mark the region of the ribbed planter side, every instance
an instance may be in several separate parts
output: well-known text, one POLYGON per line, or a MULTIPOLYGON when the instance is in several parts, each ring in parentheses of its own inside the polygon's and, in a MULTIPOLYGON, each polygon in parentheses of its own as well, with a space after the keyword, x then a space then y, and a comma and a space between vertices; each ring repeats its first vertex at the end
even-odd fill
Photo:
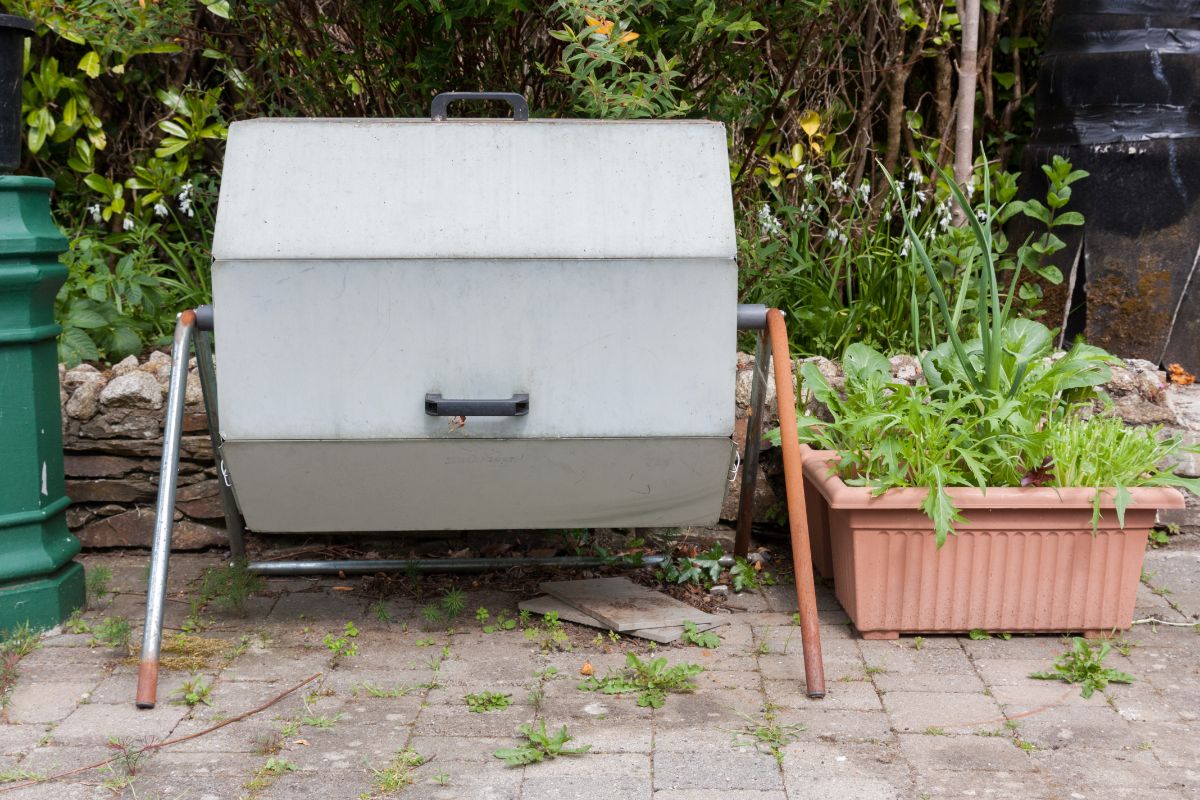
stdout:
MULTIPOLYGON (((813 566, 818 575, 827 579, 832 579, 834 575, 830 537, 829 505, 825 498, 812 480, 806 477, 804 483, 805 505, 809 531, 810 549, 813 566)), ((800 445, 802 463, 807 463, 811 458, 817 463, 823 464, 835 456, 834 451, 815 450, 806 445, 800 445)))
POLYGON ((1095 533, 1092 528, 1092 493, 1091 489, 995 488, 984 493, 973 489, 949 490, 966 520, 939 551, 929 519, 919 510, 926 491, 914 489, 892 490, 873 498, 867 488, 847 486, 815 460, 806 465, 806 475, 828 504, 829 528, 836 596, 864 638, 895 638, 901 633, 958 633, 975 629, 1016 632, 1080 632, 1091 637, 1130 627, 1148 533, 1158 508, 1182 507, 1183 497, 1173 489, 1133 489, 1134 504, 1126 511, 1124 529, 1119 528, 1109 493, 1102 501, 1102 517, 1095 533))

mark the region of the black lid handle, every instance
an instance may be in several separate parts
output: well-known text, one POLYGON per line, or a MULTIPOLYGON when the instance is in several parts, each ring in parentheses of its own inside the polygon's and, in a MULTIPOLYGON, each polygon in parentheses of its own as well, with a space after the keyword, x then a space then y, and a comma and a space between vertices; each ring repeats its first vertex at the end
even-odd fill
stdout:
POLYGON ((527 102, 521 94, 512 92, 445 92, 437 94, 433 99, 431 106, 431 118, 436 121, 446 120, 448 107, 451 102, 463 100, 496 100, 508 103, 513 111, 513 121, 526 121, 530 118, 527 102))

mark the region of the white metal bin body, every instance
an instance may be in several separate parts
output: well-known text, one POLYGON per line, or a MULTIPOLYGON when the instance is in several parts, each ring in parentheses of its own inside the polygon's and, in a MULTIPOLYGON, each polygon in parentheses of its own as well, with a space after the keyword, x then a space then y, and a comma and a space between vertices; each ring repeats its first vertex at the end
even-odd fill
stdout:
POLYGON ((214 243, 213 279, 221 435, 234 487, 249 528, 259 531, 379 531, 702 524, 715 520, 724 496, 732 451, 736 295, 735 240, 724 130, 716 123, 469 120, 256 120, 231 126, 214 243), (522 416, 469 416, 461 427, 424 409, 429 392, 449 398, 488 399, 528 394, 528 413, 522 416))

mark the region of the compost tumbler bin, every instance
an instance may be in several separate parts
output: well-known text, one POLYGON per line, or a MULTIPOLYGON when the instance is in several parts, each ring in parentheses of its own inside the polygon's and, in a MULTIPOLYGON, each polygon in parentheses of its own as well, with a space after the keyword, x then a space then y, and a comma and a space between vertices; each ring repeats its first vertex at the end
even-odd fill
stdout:
MULTIPOLYGON (((530 120, 520 95, 484 94, 513 104, 514 119, 445 119, 446 94, 436 98, 430 119, 260 119, 230 127, 213 247, 213 306, 181 315, 175 341, 138 703, 153 706, 187 350, 194 326, 214 447, 227 483, 231 545, 240 554, 240 514, 252 531, 331 533, 699 525, 716 523, 735 462, 733 390, 737 329, 769 326, 779 384, 791 392, 791 364, 780 312, 738 306, 733 211, 724 128, 709 121, 530 120), (213 376, 205 329, 214 329, 219 352, 213 376)), ((824 695, 807 538, 796 549, 810 694, 824 695)), ((757 381, 755 426, 762 425, 762 382, 757 381)), ((796 404, 780 391, 781 414, 792 415, 796 404)), ((737 540, 743 554, 749 537, 749 514, 737 540)), ((799 487, 799 444, 792 473, 799 487)))

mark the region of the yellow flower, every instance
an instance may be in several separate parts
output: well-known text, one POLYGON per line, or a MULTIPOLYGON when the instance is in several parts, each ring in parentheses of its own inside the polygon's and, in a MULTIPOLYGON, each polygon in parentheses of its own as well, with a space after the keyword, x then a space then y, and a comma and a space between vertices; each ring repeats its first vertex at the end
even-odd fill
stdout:
POLYGON ((596 29, 596 33, 605 36, 609 35, 613 27, 613 22, 589 16, 585 16, 585 22, 591 27, 596 29))

